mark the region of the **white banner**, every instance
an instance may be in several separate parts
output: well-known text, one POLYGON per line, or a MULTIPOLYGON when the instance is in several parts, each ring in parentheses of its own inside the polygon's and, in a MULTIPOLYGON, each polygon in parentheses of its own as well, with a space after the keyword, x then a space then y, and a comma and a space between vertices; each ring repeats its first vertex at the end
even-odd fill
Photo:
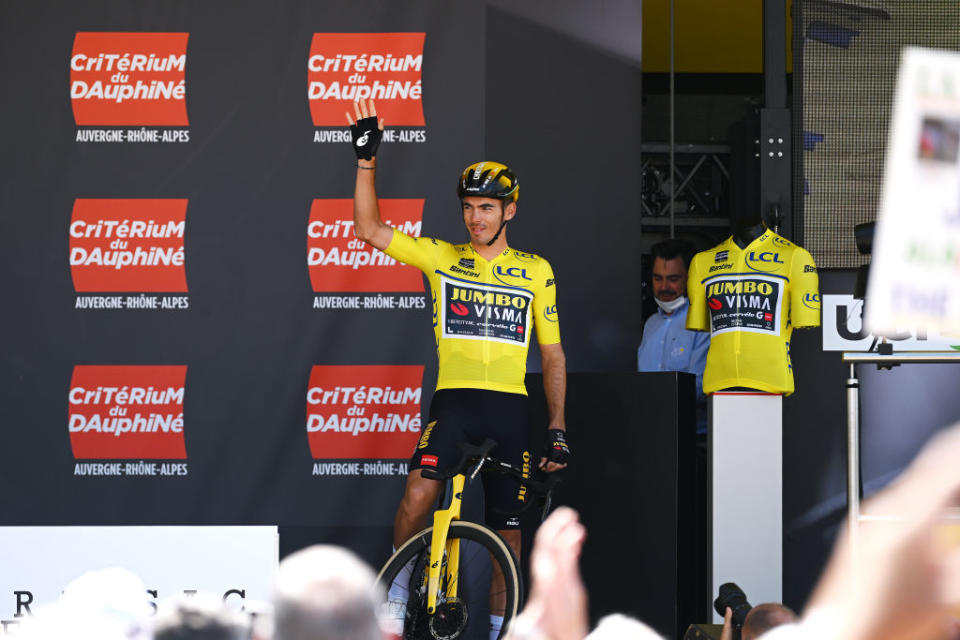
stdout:
MULTIPOLYGON (((863 300, 855 300, 852 295, 824 295, 822 299, 822 342, 824 351, 839 351, 862 352, 870 349, 875 336, 864 329, 862 320, 863 300)), ((960 350, 960 336, 951 337, 920 327, 914 327, 909 329, 899 329, 886 336, 888 340, 893 343, 895 351, 945 351, 960 350)))
POLYGON ((904 50, 893 113, 868 291, 867 326, 875 333, 891 334, 897 326, 919 325, 942 331, 960 331, 960 90, 960 53, 909 48, 904 50))
POLYGON ((176 595, 193 592, 220 597, 232 608, 242 610, 246 602, 270 601, 278 563, 278 534, 276 526, 120 526, 114 527, 50 526, 46 527, 0 527, 0 623, 7 632, 15 633, 17 623, 41 607, 55 602, 64 588, 72 581, 87 572, 112 567, 121 567, 137 575, 147 587, 149 602, 156 603, 176 595))

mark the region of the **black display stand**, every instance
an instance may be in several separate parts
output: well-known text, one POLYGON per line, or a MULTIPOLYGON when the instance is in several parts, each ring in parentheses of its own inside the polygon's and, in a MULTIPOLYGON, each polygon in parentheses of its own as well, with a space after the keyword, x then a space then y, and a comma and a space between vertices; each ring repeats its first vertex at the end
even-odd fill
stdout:
MULTIPOLYGON (((701 574, 705 543, 697 515, 696 458, 693 374, 665 373, 569 373, 566 417, 573 460, 556 492, 556 502, 577 508, 588 532, 580 567, 590 596, 591 621, 618 611, 638 617, 669 638, 678 638, 691 623, 707 614, 694 610, 705 588, 696 577, 701 574)), ((533 415, 531 424, 540 427, 533 439, 540 443, 547 420, 540 373, 526 376, 533 415)), ((525 552, 529 551, 534 527, 526 527, 525 552)))

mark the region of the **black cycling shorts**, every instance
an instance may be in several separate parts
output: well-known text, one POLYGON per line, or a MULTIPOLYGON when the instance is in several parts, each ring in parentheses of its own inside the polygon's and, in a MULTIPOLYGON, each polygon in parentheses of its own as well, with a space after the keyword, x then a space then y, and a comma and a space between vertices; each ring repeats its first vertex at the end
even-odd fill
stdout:
MULTIPOLYGON (((488 437, 498 443, 490 455, 495 458, 511 464, 519 468, 532 470, 532 461, 528 446, 527 396, 487 390, 462 388, 438 390, 433 396, 427 423, 422 429, 420 438, 410 462, 410 469, 435 469, 442 472, 455 466, 463 455, 458 445, 463 442, 479 445, 488 437)), ((528 492, 515 477, 497 473, 484 473, 483 478, 486 525, 498 530, 519 528, 519 516, 497 513, 496 509, 515 511, 523 505, 528 492)))

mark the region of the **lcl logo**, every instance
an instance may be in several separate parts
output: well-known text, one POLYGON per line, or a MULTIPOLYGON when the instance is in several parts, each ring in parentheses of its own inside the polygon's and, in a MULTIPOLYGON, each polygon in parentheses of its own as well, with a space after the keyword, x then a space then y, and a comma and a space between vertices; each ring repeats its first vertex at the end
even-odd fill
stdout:
POLYGON ((758 255, 755 251, 748 254, 748 260, 751 262, 763 262, 781 264, 785 264, 780 258, 779 254, 774 252, 760 252, 758 255))
MULTIPOLYGON (((823 351, 864 351, 870 348, 874 336, 863 327, 862 317, 863 301, 855 299, 850 295, 827 294, 822 296, 823 308, 823 351)), ((895 350, 928 351, 949 351, 960 349, 960 336, 946 336, 920 327, 913 330, 899 330, 884 337, 896 343, 895 350)))
POLYGON ((529 281, 533 278, 528 277, 525 268, 515 267, 509 267, 505 268, 501 265, 497 265, 494 270, 496 276, 502 281, 502 277, 520 279, 529 281))

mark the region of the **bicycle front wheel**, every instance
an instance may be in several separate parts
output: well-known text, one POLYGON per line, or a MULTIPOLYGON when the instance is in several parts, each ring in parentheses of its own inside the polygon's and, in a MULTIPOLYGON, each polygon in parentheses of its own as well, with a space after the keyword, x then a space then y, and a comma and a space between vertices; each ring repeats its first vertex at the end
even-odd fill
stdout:
POLYGON ((518 564, 510 548, 497 533, 483 526, 469 522, 454 522, 450 527, 447 540, 460 539, 459 572, 455 575, 443 568, 436 612, 430 616, 426 610, 426 574, 433 528, 428 528, 417 534, 398 549, 381 570, 377 580, 384 593, 391 592, 390 608, 404 602, 403 640, 451 640, 459 638, 489 638, 489 613, 504 616, 500 637, 504 636, 509 622, 519 610, 522 588, 518 564), (404 572, 401 584, 393 584, 408 565, 413 571, 404 572), (456 584, 456 597, 448 597, 448 591, 456 584))

